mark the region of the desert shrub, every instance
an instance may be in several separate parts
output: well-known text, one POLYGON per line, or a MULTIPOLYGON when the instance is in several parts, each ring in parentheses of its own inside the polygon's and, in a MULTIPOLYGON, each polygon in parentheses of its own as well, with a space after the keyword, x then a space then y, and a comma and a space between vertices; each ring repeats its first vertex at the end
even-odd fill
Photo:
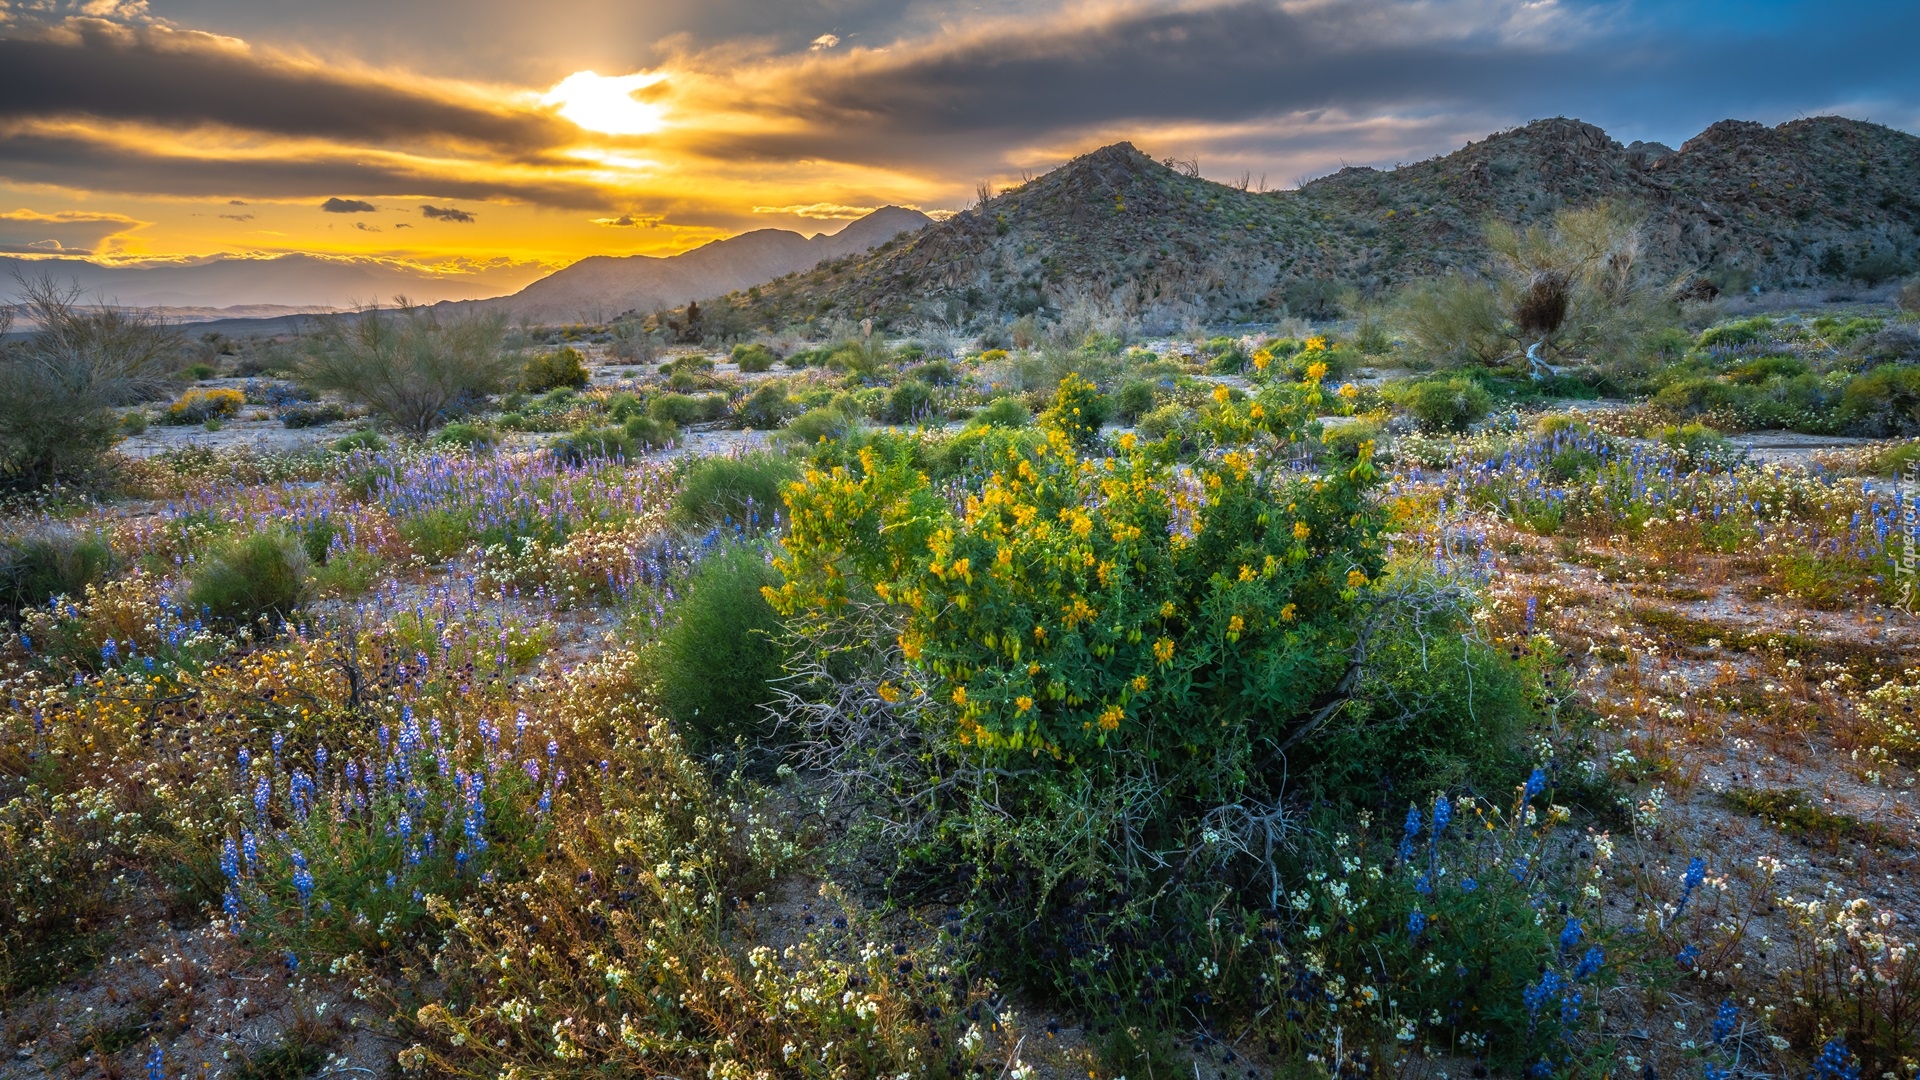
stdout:
POLYGON ((5 340, 13 308, 0 315, 0 485, 32 487, 56 480, 81 479, 99 472, 102 454, 112 446, 121 429, 112 408, 153 398, 165 384, 178 354, 178 339, 171 329, 149 316, 116 308, 83 304, 79 289, 63 289, 47 278, 22 281, 23 310, 38 329, 20 341, 5 340))
POLYGON ((658 334, 647 331, 643 322, 635 319, 620 319, 610 328, 611 342, 611 354, 617 359, 631 363, 650 363, 657 359, 661 352, 662 342, 658 334))
POLYGON ((340 452, 367 451, 378 451, 386 449, 387 443, 377 432, 370 429, 362 429, 343 436, 331 444, 333 449, 340 452))
POLYGON ((605 403, 605 410, 609 419, 616 421, 624 421, 635 416, 645 415, 645 403, 633 393, 622 391, 609 396, 605 403))
POLYGON ((1915 278, 1905 283, 1897 293, 1896 300, 1898 307, 1903 311, 1911 313, 1920 311, 1920 278, 1915 278))
POLYGON ((730 545, 707 557, 686 587, 685 595, 673 612, 674 621, 658 642, 659 662, 655 668, 661 706, 696 753, 725 748, 738 737, 758 744, 773 735, 771 717, 761 706, 774 698, 769 683, 781 676, 785 650, 779 644, 781 621, 761 591, 780 580, 756 546, 730 545))
POLYGON ((1848 348, 1848 354, 1870 365, 1888 363, 1915 365, 1920 363, 1920 332, 1905 326, 1883 328, 1856 338, 1848 348))
POLYGON ((681 426, 720 419, 725 413, 727 402, 723 395, 706 395, 698 397, 672 392, 653 397, 647 404, 647 414, 655 419, 681 426))
POLYGON ((989 426, 1015 428, 1027 426, 1032 417, 1018 399, 1011 396, 1003 396, 994 399, 970 418, 969 424, 973 426, 989 426))
POLYGON ((644 449, 657 449, 666 447, 679 438, 678 428, 670 421, 663 421, 643 414, 628 417, 620 427, 632 445, 644 449))
POLYGON ((958 377, 951 363, 945 359, 936 359, 913 367, 907 372, 912 379, 934 386, 944 386, 953 384, 958 377))
POLYGON ((486 450, 496 446, 501 440, 501 433, 495 428, 483 423, 468 421, 457 421, 446 425, 435 435, 434 442, 444 445, 457 446, 471 450, 486 450))
POLYGON ((1830 316, 1822 316, 1814 319, 1810 324, 1813 332, 1828 344, 1837 348, 1845 348, 1861 338, 1877 332, 1884 328, 1886 320, 1877 318, 1854 317, 1838 318, 1830 316))
POLYGON ((1140 434, 1149 440, 1158 441, 1179 433, 1191 423, 1193 415, 1189 409, 1177 403, 1167 403, 1142 416, 1137 424, 1140 434))
POLYGON ((361 405, 416 437, 424 437, 442 422, 470 409, 477 400, 502 388, 516 375, 517 359, 501 351, 505 320, 498 316, 465 316, 444 320, 422 310, 394 316, 374 309, 355 318, 334 320, 304 342, 305 353, 295 370, 295 379, 316 392, 332 392, 361 405))
POLYGON ((758 430, 775 430, 796 412, 796 406, 784 385, 775 381, 763 384, 739 403, 735 408, 735 419, 741 426, 758 430))
POLYGON ((786 365, 792 369, 797 370, 812 366, 824 366, 831 350, 814 348, 796 350, 789 354, 785 361, 786 365))
POLYGON ((1839 421, 1849 433, 1878 437, 1903 437, 1920 433, 1920 368, 1889 365, 1876 368, 1849 380, 1843 388, 1837 410, 1839 421))
POLYGON ((1794 356, 1775 355, 1761 357, 1738 365, 1728 371, 1728 378, 1735 383, 1748 384, 1760 384, 1774 378, 1790 378, 1809 373, 1810 369, 1806 362, 1794 356))
POLYGON ((79 597, 89 585, 102 581, 112 571, 115 561, 111 545, 105 537, 55 526, 0 539, 0 620, 10 620, 23 608, 38 606, 57 596, 79 597))
POLYGON ((1100 430, 1106 423, 1112 409, 1111 400, 1094 385, 1077 374, 1069 372, 1061 381, 1048 408, 1038 419, 1044 427, 1062 432, 1075 446, 1085 448, 1098 442, 1100 430))
POLYGON ((303 402, 286 406, 278 410, 278 416, 284 427, 291 429, 302 429, 320 426, 345 420, 346 412, 340 405, 330 402, 303 402))
POLYGON ((1451 275, 1410 289, 1399 298, 1393 318, 1402 332, 1411 355, 1444 366, 1494 363, 1513 352, 1512 340, 1504 332, 1505 317, 1498 294, 1485 283, 1451 275))
POLYGON ((308 596, 310 559, 299 538, 286 533, 269 531, 255 533, 219 544, 202 560, 191 580, 186 595, 188 606, 221 619, 244 623, 263 617, 281 620, 298 609, 308 596))
POLYGON ((1114 415, 1126 424, 1136 423, 1140 417, 1151 411, 1156 406, 1156 394, 1154 384, 1144 380, 1132 380, 1122 385, 1114 396, 1114 415))
POLYGON ((128 435, 139 435, 146 432, 151 422, 151 416, 143 409, 134 409, 120 415, 118 427, 121 433, 128 435))
POLYGON ((771 349, 761 343, 740 343, 733 347, 730 354, 731 361, 738 365, 740 371, 748 373, 762 373, 771 369, 776 359, 771 349))
POLYGON ((1379 445, 1384 435, 1384 428, 1378 423, 1367 419, 1355 422, 1326 427, 1322 435, 1322 442, 1338 460, 1350 462, 1358 460, 1363 445, 1370 443, 1379 445))
POLYGON ((776 434, 783 443, 795 446, 811 446, 824 440, 833 441, 845 439, 860 427, 861 414, 837 404, 830 404, 811 409, 794 419, 776 434))
POLYGON ((571 463, 579 463, 600 458, 633 457, 636 446, 623 425, 588 428, 559 436, 549 444, 550 451, 561 460, 571 463))
POLYGON ((675 501, 674 516, 683 525, 706 527, 730 520, 740 525, 771 524, 772 516, 783 511, 783 493, 787 485, 799 477, 799 469, 787 456, 763 452, 732 456, 702 457, 688 468, 675 501))
POLYGON ((1461 375, 1447 378, 1423 380, 1410 384, 1400 392, 1403 405, 1424 430, 1461 432, 1487 415, 1492 405, 1491 395, 1475 380, 1461 375))
POLYGON ((1755 316, 1710 327, 1699 335, 1695 343, 1696 347, 1703 350, 1719 347, 1748 345, 1770 340, 1775 332, 1775 322, 1767 316, 1755 316))
POLYGON ((1666 425, 1654 433, 1655 440, 1676 453, 1676 464, 1683 469, 1694 469, 1717 465, 1724 466, 1736 455, 1733 447, 1718 430, 1696 422, 1683 425, 1666 425))
POLYGON ((526 393, 543 393, 563 387, 582 388, 589 384, 589 376, 584 364, 584 356, 569 346, 554 352, 537 354, 527 359, 522 367, 519 386, 526 393))
POLYGON ((161 413, 160 422, 167 425, 183 426, 201 424, 212 419, 224 419, 236 416, 246 401, 246 395, 238 389, 193 387, 186 390, 161 413))
POLYGON ((922 420, 930 414, 933 398, 933 391, 927 384, 917 381, 908 381, 895 386, 888 394, 881 418, 890 423, 901 424, 922 420))

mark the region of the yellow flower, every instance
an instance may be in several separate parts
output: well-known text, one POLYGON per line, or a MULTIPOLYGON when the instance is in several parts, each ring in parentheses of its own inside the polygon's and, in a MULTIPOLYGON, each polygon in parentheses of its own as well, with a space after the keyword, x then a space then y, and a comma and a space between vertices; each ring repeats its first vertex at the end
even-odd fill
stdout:
POLYGON ((1229 388, 1224 385, 1217 385, 1212 394, 1213 400, 1217 403, 1224 404, 1229 401, 1231 396, 1229 388))
POLYGON ((1368 584, 1368 578, 1363 572, 1356 568, 1349 571, 1347 578, 1347 583, 1349 587, 1357 588, 1368 584))
POLYGON ((1137 692, 1142 692, 1146 690, 1148 683, 1148 679, 1146 675, 1142 674, 1134 677, 1131 681, 1132 688, 1137 692))
POLYGON ((1100 714, 1099 724, 1102 729, 1109 731, 1117 729, 1125 712, 1117 705, 1110 705, 1100 714))
POLYGON ((1137 436, 1132 432, 1126 432, 1121 434, 1118 442, 1121 450, 1126 451, 1133 451, 1137 442, 1137 436))
POLYGON ((958 705, 965 705, 967 702, 967 692, 965 686, 957 686, 952 693, 952 702, 958 705))
POLYGON ((1016 698, 1015 702, 1017 709, 1017 714, 1023 714, 1032 709, 1034 702, 1030 696, 1022 695, 1016 698))
POLYGON ((1239 570, 1238 580, 1242 582, 1249 582, 1255 580, 1257 574, 1251 566, 1246 564, 1242 564, 1239 570))
POLYGON ((1170 601, 1165 601, 1161 606, 1159 610, 1159 614, 1161 618, 1171 618, 1174 614, 1176 610, 1174 604, 1170 601))
POLYGON ((1283 622, 1291 622, 1295 618, 1296 612, 1296 604, 1289 603, 1282 608, 1280 615, 1283 622))
POLYGON ((1153 647, 1153 654, 1160 663, 1164 664, 1170 662, 1174 653, 1174 642, 1169 637, 1162 637, 1156 641, 1153 647))
POLYGON ((922 650, 921 644, 917 638, 906 635, 900 635, 899 642, 904 656, 910 660, 916 660, 921 656, 922 650))
POLYGON ((1326 337, 1320 335, 1316 335, 1308 338, 1304 344, 1303 351, 1309 352, 1322 351, 1328 348, 1328 341, 1326 337))
POLYGON ((1296 539, 1303 541, 1309 538, 1311 534, 1311 528, 1304 522, 1296 522, 1293 527, 1293 534, 1296 539))
POLYGON ((1359 393, 1358 389, 1353 383, 1349 382, 1342 385, 1337 392, 1340 397, 1350 400, 1356 398, 1359 393))
POLYGON ((1272 355, 1270 351, 1263 349, 1253 354, 1252 361, 1257 371, 1265 371, 1272 361, 1272 355))
POLYGON ((889 703, 897 703, 901 696, 899 690, 890 683, 883 681, 876 689, 877 694, 885 701, 889 703))
POLYGON ((1309 366, 1306 373, 1308 381, 1317 382, 1325 378, 1329 367, 1323 362, 1316 361, 1309 366))
POLYGON ((1235 615, 1231 616, 1228 627, 1229 633, 1237 635, 1243 631, 1245 627, 1245 622, 1241 615, 1235 615))

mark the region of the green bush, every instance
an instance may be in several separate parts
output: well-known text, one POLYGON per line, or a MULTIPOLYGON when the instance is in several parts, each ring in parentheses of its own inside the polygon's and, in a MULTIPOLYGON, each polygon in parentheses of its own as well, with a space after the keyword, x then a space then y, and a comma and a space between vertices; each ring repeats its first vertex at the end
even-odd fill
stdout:
POLYGON ((68 528, 55 526, 0 540, 0 621, 9 621, 23 608, 39 606, 57 596, 80 597, 88 586, 104 580, 114 567, 115 559, 109 542, 101 535, 80 533, 68 528))
POLYGON ((743 427, 758 430, 774 430, 795 413, 796 407, 785 386, 776 380, 763 384, 738 404, 735 409, 735 421, 743 427))
POLYGON ((526 361, 521 373, 520 386, 525 393, 542 393, 561 388, 580 388, 588 385, 589 379, 582 355, 570 346, 554 352, 536 355, 526 361))
POLYGON ((675 621, 659 638, 656 671, 660 704, 694 752, 710 752, 730 746, 737 737, 762 743, 774 734, 771 721, 761 706, 772 699, 771 682, 781 676, 785 653, 780 643, 781 621, 760 591, 780 581, 757 546, 730 545, 705 558, 674 610, 675 621))
POLYGON ((1838 411, 1840 421, 1850 433, 1875 437, 1902 437, 1920 433, 1920 368, 1888 365, 1877 368, 1849 380, 1842 391, 1838 411))
POLYGON ((902 424, 925 420, 931 411, 933 392, 926 384, 916 381, 907 381, 889 391, 881 418, 890 423, 902 424))
POLYGON ((442 320, 426 310, 394 316, 374 311, 325 323, 321 331, 303 342, 306 351, 294 375, 310 391, 335 393, 366 408, 415 436, 425 436, 444 421, 469 412, 487 395, 498 391, 514 380, 519 364, 501 349, 505 326, 503 317, 474 315, 442 320))
POLYGON ((285 618, 302 606, 308 593, 311 562, 300 538, 278 531, 256 533, 217 545, 203 560, 191 580, 187 593, 188 607, 206 611, 214 617, 244 623, 263 616, 273 619, 285 618))
POLYGON ((766 345, 758 343, 742 343, 734 345, 729 357, 744 373, 762 373, 771 369, 776 359, 773 353, 766 345))
POLYGON ((679 438, 678 428, 669 421, 662 421, 646 415, 635 415, 627 418, 620 428, 632 446, 641 449, 658 449, 666 447, 679 438))
POLYGON ((1156 404, 1156 394, 1154 384, 1145 380, 1133 380, 1121 385, 1115 396, 1114 413, 1123 423, 1134 424, 1143 416, 1153 410, 1156 404))
POLYGON ((1322 442, 1337 459, 1346 462, 1357 461, 1362 444, 1371 442, 1379 446, 1384 434, 1381 424, 1371 421, 1359 421, 1326 427, 1323 431, 1322 442))
POLYGON ((1475 380, 1461 375, 1448 378, 1425 380, 1411 384, 1403 392, 1403 404, 1423 430, 1461 432, 1487 415, 1492 405, 1491 395, 1475 380))
POLYGON ((358 450, 379 451, 387 448, 387 443, 378 433, 370 429, 362 429, 343 436, 331 444, 333 449, 340 452, 350 452, 358 450))
POLYGON ((1695 343, 1697 347, 1704 350, 1719 346, 1733 346, 1751 344, 1771 339, 1775 331, 1775 323, 1771 318, 1764 316, 1756 316, 1712 327, 1702 332, 1695 343))
POLYGON ((128 435, 140 435, 147 431, 151 421, 150 415, 143 409, 135 409, 121 415, 119 425, 121 432, 128 435))
POLYGON ((337 404, 329 402, 310 402, 291 405, 280 410, 279 417, 284 427, 291 429, 302 429, 325 425, 346 419, 346 411, 337 404))
POLYGON ((635 446, 624 427, 616 425, 584 429, 559 436, 549 444, 549 449, 558 457, 570 463, 579 463, 600 458, 634 456, 635 446))
POLYGON ((836 441, 846 439, 859 428, 861 418, 859 413, 831 404, 812 409, 795 418, 779 431, 777 437, 784 443, 802 447, 814 445, 823 440, 836 441))
POLYGON ((635 416, 645 415, 645 404, 635 394, 623 391, 611 395, 606 401, 605 407, 608 417, 615 421, 624 421, 635 416))
POLYGON ((457 446, 472 450, 490 449, 500 442, 501 436, 498 430, 483 423, 467 421, 456 421, 445 426, 436 435, 433 441, 439 444, 457 446))
POLYGON ((1185 432, 1193 422, 1193 414, 1189 409, 1177 403, 1167 403, 1140 417, 1137 427, 1141 435, 1151 441, 1159 441, 1185 432))
POLYGON ((727 403, 726 398, 720 395, 708 395, 697 397, 679 393, 672 392, 656 396, 647 403, 647 414, 657 420, 670 422, 678 426, 717 420, 725 415, 727 403))
POLYGON ((754 517, 766 518, 782 509, 784 488, 799 477, 799 468, 785 455, 760 452, 734 456, 702 457, 688 468, 674 509, 675 519, 683 525, 704 527, 730 520, 744 524, 754 517))
POLYGON ((987 426, 1017 428, 1026 426, 1031 420, 1030 414, 1017 398, 1007 396, 996 398, 972 417, 969 422, 969 426, 987 426))
POLYGON ((1751 385, 1764 383, 1776 377, 1790 378, 1809 373, 1810 369, 1806 362, 1796 357, 1780 355, 1762 357, 1738 365, 1727 373, 1732 382, 1751 385))
POLYGON ((937 359, 913 367, 908 374, 914 379, 935 386, 944 386, 953 384, 958 379, 951 363, 944 359, 937 359))
POLYGON ((1062 432, 1079 447, 1089 447, 1098 442, 1100 430, 1106 423, 1112 408, 1110 399, 1098 391, 1097 387, 1077 374, 1069 372, 1061 381, 1049 407, 1039 419, 1042 425, 1062 432))

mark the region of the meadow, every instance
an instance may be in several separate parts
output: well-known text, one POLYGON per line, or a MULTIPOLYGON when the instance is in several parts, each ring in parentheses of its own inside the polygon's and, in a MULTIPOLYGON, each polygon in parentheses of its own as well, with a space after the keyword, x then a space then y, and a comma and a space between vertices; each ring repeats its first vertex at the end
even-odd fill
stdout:
POLYGON ((1920 414, 1908 387, 1915 316, 1892 308, 1726 320, 1702 305, 1622 330, 1611 362, 1549 368, 1422 352, 1435 312, 1146 339, 1124 325, 1027 318, 980 338, 825 321, 788 332, 675 341, 664 321, 550 328, 451 323, 397 311, 306 342, 200 342, 201 369, 112 410, 95 458, 14 457, 0 553, 8 620, 0 647, 0 1075, 933 1077, 1366 1076, 1914 1077, 1920 1068, 1918 623, 1903 576, 1920 414), (1783 428, 1832 437, 1829 450, 1784 463, 1742 449, 1741 432, 1783 428), (236 431, 294 433, 253 449, 236 431), (368 370, 427 373, 370 386, 368 370))

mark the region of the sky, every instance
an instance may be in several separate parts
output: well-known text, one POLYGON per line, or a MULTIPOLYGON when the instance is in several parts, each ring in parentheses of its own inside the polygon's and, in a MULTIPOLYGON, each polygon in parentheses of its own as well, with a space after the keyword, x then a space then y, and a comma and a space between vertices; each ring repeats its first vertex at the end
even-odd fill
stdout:
POLYGON ((127 266, 300 252, 472 282, 476 296, 503 291, 588 254, 671 254, 756 227, 827 231, 887 203, 948 212, 968 206, 981 184, 1004 185, 1121 138, 1158 158, 1197 159, 1204 176, 1284 188, 1351 163, 1383 167, 1433 156, 1532 119, 1563 114, 1599 124, 1617 139, 1679 143, 1724 117, 1778 122, 1831 112, 1920 132, 1920 4, 1909 0, 1637 0, 962 0, 199 0, 0 0, 0 253, 79 256, 127 266))

